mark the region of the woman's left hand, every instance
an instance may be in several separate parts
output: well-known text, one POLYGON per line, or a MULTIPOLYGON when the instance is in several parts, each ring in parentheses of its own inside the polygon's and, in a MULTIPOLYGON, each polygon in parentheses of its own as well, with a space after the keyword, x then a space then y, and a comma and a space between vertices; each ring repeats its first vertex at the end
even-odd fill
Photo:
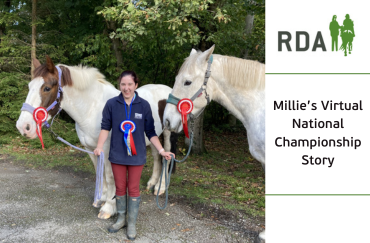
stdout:
POLYGON ((168 152, 162 151, 160 155, 164 157, 165 157, 166 160, 170 160, 171 158, 171 156, 172 154, 175 159, 175 154, 171 152, 168 152))

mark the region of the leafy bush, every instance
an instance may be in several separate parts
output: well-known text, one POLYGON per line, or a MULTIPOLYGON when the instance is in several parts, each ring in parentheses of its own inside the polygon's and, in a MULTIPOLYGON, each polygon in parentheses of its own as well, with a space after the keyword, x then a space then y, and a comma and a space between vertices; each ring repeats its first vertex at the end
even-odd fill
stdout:
POLYGON ((20 113, 20 108, 21 108, 27 94, 26 90, 27 83, 23 77, 23 75, 19 73, 12 73, 2 72, 0 75, 0 135, 7 133, 16 131, 15 122, 18 117, 20 113))

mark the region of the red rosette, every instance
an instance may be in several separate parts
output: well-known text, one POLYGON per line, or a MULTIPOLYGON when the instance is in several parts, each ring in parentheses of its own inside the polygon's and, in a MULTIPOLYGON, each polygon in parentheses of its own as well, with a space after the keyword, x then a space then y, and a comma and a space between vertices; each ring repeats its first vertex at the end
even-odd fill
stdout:
POLYGON ((48 113, 46 109, 43 107, 39 107, 35 109, 33 113, 33 117, 36 122, 37 123, 41 123, 45 121, 46 121, 47 117, 48 117, 48 113))
MULTIPOLYGON (((137 153, 133 137, 132 133, 136 130, 136 125, 133 121, 129 120, 124 120, 120 125, 120 130, 124 133, 124 137, 128 135, 128 136, 130 140, 131 153, 133 155, 137 155, 137 153), (128 131, 126 131, 125 126, 128 126, 126 125, 130 125, 130 127, 128 131)), ((129 150, 130 148, 128 148, 128 144, 127 144, 125 140, 126 145, 129 150)))
POLYGON ((120 127, 121 131, 124 132, 125 132, 125 128, 123 127, 127 124, 130 124, 131 126, 130 131, 133 132, 136 130, 136 125, 133 121, 129 120, 123 120, 125 121, 121 122, 120 127))
POLYGON ((183 99, 182 99, 178 102, 177 107, 178 111, 182 114, 181 115, 185 136, 189 138, 188 128, 187 121, 187 116, 193 109, 193 102, 189 99, 185 98, 183 99))
POLYGON ((48 116, 48 114, 47 110, 43 107, 39 107, 35 109, 33 113, 33 118, 36 122, 37 126, 36 128, 36 132, 39 138, 42 145, 43 150, 44 148, 44 147, 42 135, 42 123, 46 121, 48 116))

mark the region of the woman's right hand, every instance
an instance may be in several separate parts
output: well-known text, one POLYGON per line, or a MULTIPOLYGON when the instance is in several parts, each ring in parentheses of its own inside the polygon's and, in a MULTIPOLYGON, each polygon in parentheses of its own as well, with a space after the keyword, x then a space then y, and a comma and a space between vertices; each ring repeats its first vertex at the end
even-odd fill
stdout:
POLYGON ((97 148, 94 150, 94 154, 97 156, 100 156, 101 152, 104 152, 102 148, 97 148))

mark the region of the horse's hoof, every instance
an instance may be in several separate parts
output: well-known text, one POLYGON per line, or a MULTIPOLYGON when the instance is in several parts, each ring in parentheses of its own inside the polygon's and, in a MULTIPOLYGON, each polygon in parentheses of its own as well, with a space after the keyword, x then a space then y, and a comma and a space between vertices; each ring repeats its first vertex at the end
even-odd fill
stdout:
POLYGON ((154 195, 158 195, 157 194, 160 195, 164 194, 165 192, 164 188, 163 190, 159 190, 159 194, 158 194, 158 190, 154 190, 154 195))
POLYGON ((93 205, 92 203, 93 207, 98 208, 102 207, 105 203, 104 201, 100 201, 96 202, 96 204, 94 201, 93 205))
POLYGON ((98 218, 101 219, 108 219, 112 216, 111 215, 105 212, 101 212, 98 214, 98 218))
POLYGON ((254 243, 265 243, 265 240, 262 239, 257 236, 254 241, 254 243))
POLYGON ((254 243, 265 243, 265 233, 264 231, 262 232, 257 236, 255 238, 254 243))
POLYGON ((154 185, 150 186, 147 186, 146 190, 149 191, 154 191, 154 185))

